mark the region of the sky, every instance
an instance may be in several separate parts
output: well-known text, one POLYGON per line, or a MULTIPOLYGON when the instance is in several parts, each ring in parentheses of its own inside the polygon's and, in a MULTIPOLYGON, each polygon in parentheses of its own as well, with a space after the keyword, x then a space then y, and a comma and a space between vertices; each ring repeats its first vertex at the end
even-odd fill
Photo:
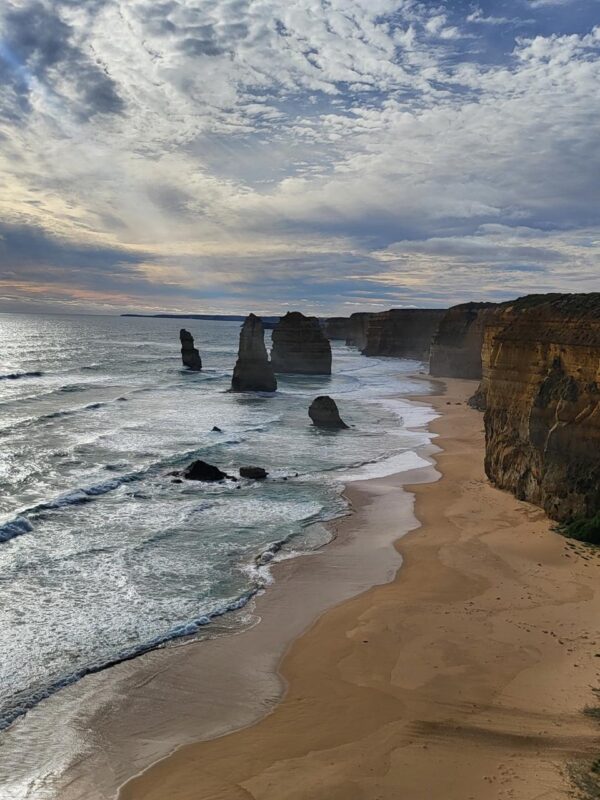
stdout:
POLYGON ((274 313, 295 309, 324 316, 398 307, 442 307, 469 300, 504 300, 532 292, 559 291, 582 292, 600 289, 600 0, 497 0, 429 2, 403 0, 2 0, 0 7, 0 311, 274 313))

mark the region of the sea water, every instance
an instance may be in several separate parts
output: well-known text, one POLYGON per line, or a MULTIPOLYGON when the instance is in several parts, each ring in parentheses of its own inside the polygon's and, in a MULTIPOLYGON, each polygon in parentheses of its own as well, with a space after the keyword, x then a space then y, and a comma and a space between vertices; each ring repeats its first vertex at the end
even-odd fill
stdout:
POLYGON ((396 397, 424 392, 422 384, 408 375, 422 367, 418 362, 369 358, 334 341, 332 377, 279 376, 276 394, 235 394, 228 392, 239 338, 240 323, 116 317, 0 314, 0 729, 5 728, 36 703, 85 674, 202 631, 221 616, 241 607, 269 584, 271 560, 323 546, 329 534, 322 523, 347 511, 341 491, 347 481, 380 476, 425 464, 415 451, 429 440, 424 427, 431 412, 396 397), (172 473, 199 457, 236 476, 241 465, 263 466, 270 473, 267 481, 238 480, 214 484, 174 481, 172 473), (335 397, 349 431, 323 432, 311 426, 306 409, 319 393, 335 397), (193 333, 204 363, 202 372, 192 373, 181 367, 178 334, 182 324, 193 333))

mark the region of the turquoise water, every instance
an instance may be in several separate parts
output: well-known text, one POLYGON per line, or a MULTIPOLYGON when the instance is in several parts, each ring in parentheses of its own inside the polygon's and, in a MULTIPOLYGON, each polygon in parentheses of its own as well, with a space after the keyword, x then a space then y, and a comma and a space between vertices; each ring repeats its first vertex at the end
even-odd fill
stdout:
POLYGON ((421 365, 415 362, 368 358, 335 342, 332 378, 280 376, 278 393, 269 396, 228 394, 240 323, 70 316, 0 315, 0 727, 6 727, 28 708, 78 677, 181 637, 195 635, 217 617, 242 606, 257 592, 270 584, 270 560, 321 546, 329 535, 321 523, 347 510, 340 492, 346 480, 386 474, 421 463, 414 451, 428 440, 423 428, 428 413, 394 398, 398 394, 423 393, 422 385, 407 376, 421 365), (200 457, 235 475, 242 465, 260 465, 270 472, 268 481, 215 484, 173 483, 171 472, 200 457), (335 397, 350 431, 322 433, 311 426, 306 412, 313 397, 324 392, 335 397), (202 373, 189 373, 180 366, 178 332, 183 323, 195 336, 205 367, 202 373))

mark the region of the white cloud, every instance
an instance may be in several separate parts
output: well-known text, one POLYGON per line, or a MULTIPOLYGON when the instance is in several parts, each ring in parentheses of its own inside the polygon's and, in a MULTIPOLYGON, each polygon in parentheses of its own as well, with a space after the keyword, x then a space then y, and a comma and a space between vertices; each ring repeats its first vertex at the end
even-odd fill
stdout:
MULTIPOLYGON (((518 19, 518 5, 505 16, 486 16, 478 7, 460 21, 447 7, 408 0, 301 0, 291 3, 281 0, 101 0, 83 4, 65 0, 44 0, 43 7, 60 21, 56 29, 68 46, 62 50, 43 37, 37 50, 26 51, 9 41, 19 65, 2 62, 9 78, 0 91, 0 106, 6 110, 1 128, 0 167, 7 180, 0 194, 0 215, 4 221, 39 228, 81 243, 144 252, 138 272, 159 288, 170 271, 187 289, 206 287, 207 280, 261 284, 275 274, 292 281, 303 258, 316 286, 347 280, 362 283, 365 267, 392 294, 400 279, 420 294, 434 258, 446 265, 453 292, 469 290, 468 274, 490 293, 508 284, 526 286, 527 272, 510 270, 522 227, 537 232, 527 246, 536 269, 545 262, 547 286, 592 285, 587 250, 577 251, 576 268, 566 272, 556 254, 569 252, 574 231, 592 231, 599 223, 597 123, 600 109, 600 33, 539 35, 518 39, 514 52, 501 59, 489 58, 474 29, 485 35, 518 19), (399 241, 412 274, 381 267, 399 241), (91 92, 72 71, 73 64, 83 65, 97 91, 91 92), (335 268, 335 255, 354 265, 348 274, 335 268), (542 243, 544 230, 552 233, 552 247, 542 243), (319 257, 326 268, 316 275, 319 257)), ((34 0, 10 1, 0 19, 0 35, 8 36, 10 11, 34 8, 34 0)))

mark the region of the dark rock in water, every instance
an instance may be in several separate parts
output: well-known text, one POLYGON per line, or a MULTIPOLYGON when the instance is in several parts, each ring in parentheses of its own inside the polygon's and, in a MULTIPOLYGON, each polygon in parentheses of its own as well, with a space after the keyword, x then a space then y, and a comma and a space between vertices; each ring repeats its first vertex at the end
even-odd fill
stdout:
POLYGON ((330 396, 318 396, 312 403, 309 409, 308 413, 314 425, 321 428, 338 429, 344 429, 348 428, 341 418, 335 401, 330 396))
POLYGON ((215 432, 222 432, 222 429, 217 426, 213 426, 212 431, 215 432))
POLYGON ((179 484, 183 483, 182 479, 180 478, 173 478, 171 482, 175 484, 179 484))
POLYGON ((181 352, 183 365, 193 371, 201 371, 202 367, 202 362, 198 351, 194 346, 194 340, 192 335, 185 329, 180 329, 181 352))
POLYGON ((261 319, 253 314, 249 314, 241 329, 238 358, 234 370, 232 381, 232 391, 238 392, 249 391, 257 391, 272 392, 277 390, 277 383, 273 369, 268 357, 264 341, 264 330, 261 319))
POLYGON ((266 470, 260 467, 247 466, 249 467, 241 467, 239 471, 241 477, 250 479, 259 480, 263 480, 267 478, 268 474, 266 470))
POLYGON ((273 345, 271 355, 271 362, 276 373, 302 374, 317 374, 330 375, 332 358, 331 351, 331 346, 317 318, 305 316, 299 312, 288 312, 274 328, 272 337, 273 345))
POLYGON ((183 477, 188 480, 211 482, 221 481, 225 479, 230 479, 232 478, 217 467, 201 460, 196 460, 183 472, 183 477))

